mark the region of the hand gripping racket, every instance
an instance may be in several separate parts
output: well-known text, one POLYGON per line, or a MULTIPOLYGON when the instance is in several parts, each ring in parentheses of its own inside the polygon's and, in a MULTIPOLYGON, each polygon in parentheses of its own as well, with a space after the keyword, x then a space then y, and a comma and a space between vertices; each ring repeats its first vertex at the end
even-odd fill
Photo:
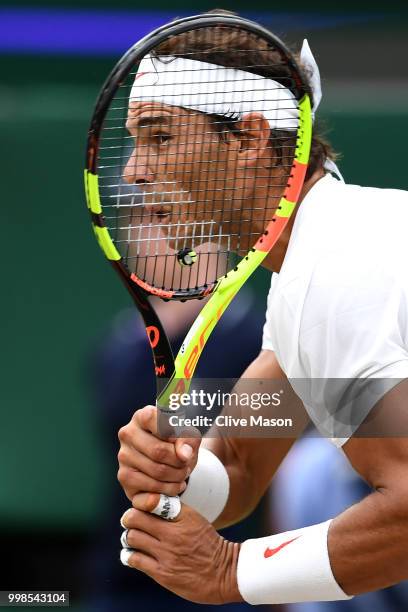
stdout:
POLYGON ((199 358, 212 331, 234 296, 275 245, 295 208, 304 182, 309 158, 312 131, 311 92, 303 73, 292 54, 280 40, 258 24, 235 16, 208 13, 175 21, 156 30, 135 44, 116 65, 103 86, 96 103, 88 135, 85 177, 86 196, 95 235, 105 255, 126 286, 143 318, 153 354, 157 381, 157 406, 168 411, 170 395, 187 392, 199 358), (175 359, 163 327, 149 299, 153 295, 167 301, 209 298, 190 329, 175 359))

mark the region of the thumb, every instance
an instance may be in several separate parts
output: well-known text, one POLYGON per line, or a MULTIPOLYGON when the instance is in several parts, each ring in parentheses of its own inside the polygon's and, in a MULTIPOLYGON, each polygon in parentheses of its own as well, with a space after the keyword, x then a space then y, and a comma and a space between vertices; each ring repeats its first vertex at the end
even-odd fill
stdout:
POLYGON ((157 407, 150 405, 148 405, 138 410, 137 410, 133 417, 140 428, 154 435, 157 435, 157 407))
POLYGON ((197 461, 198 450, 200 446, 201 442, 201 433, 197 430, 192 430, 188 432, 188 437, 180 437, 175 440, 175 449, 177 457, 182 461, 189 464, 190 468, 194 467, 197 461))

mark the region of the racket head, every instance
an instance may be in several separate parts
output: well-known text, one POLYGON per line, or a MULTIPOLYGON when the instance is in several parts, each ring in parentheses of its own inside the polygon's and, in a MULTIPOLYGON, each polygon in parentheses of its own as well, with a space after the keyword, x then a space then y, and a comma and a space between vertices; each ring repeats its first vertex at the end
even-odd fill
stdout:
POLYGON ((312 122, 309 85, 293 55, 278 38, 256 23, 234 16, 210 13, 178 20, 156 30, 134 45, 116 65, 100 92, 89 129, 85 175, 86 195, 95 233, 102 250, 125 281, 130 291, 138 295, 156 295, 167 300, 182 300, 205 297, 215 291, 223 277, 246 274, 259 265, 277 241, 296 206, 305 177, 310 149, 312 122), (258 140, 255 132, 258 126, 269 129, 262 117, 282 114, 287 104, 294 106, 296 118, 289 129, 271 128, 264 154, 271 158, 254 163, 250 158, 251 141, 258 140), (142 95, 148 85, 139 66, 152 57, 153 86, 165 75, 168 83, 152 101, 149 110, 139 110, 150 98, 142 95), (217 48, 221 33, 244 34, 254 48, 240 48, 239 35, 235 47, 217 48), (192 61, 185 70, 174 70, 174 88, 169 83, 174 58, 192 61), (248 98, 246 107, 236 112, 237 100, 244 90, 248 98), (227 74, 223 85, 217 74, 221 66, 238 71, 227 74), (247 164, 244 169, 236 147, 247 148, 247 164), (259 88, 259 80, 268 79, 268 99, 262 107, 265 89, 259 88), (202 37, 202 47, 192 51, 187 41, 202 37), (230 60, 231 54, 241 58, 238 69, 230 60), (162 112, 169 120, 162 124, 156 120, 162 112), (255 93, 252 100, 248 82, 253 84, 255 93), (221 113, 209 113, 218 103, 221 113), (140 77, 141 88, 134 87, 140 77), (281 99, 282 89, 289 94, 281 99), (264 184, 272 181, 273 190, 264 184), (255 114, 249 111, 254 102, 255 114), (274 61, 267 64, 268 55, 274 61))

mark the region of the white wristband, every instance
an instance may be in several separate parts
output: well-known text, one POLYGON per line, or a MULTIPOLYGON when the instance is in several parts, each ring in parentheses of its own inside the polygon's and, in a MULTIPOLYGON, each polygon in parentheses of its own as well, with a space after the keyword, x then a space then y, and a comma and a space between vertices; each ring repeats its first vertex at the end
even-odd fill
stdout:
POLYGON ((198 454, 198 460, 196 465, 189 478, 187 487, 181 496, 182 502, 190 506, 196 510, 205 518, 210 522, 214 522, 222 512, 228 499, 229 491, 229 479, 228 474, 223 464, 214 453, 204 448, 200 448, 198 454))
POLYGON ((278 604, 317 601, 333 601, 350 599, 339 586, 332 572, 328 553, 327 538, 330 521, 320 524, 263 538, 248 540, 241 545, 237 569, 238 588, 244 600, 251 604, 278 604))

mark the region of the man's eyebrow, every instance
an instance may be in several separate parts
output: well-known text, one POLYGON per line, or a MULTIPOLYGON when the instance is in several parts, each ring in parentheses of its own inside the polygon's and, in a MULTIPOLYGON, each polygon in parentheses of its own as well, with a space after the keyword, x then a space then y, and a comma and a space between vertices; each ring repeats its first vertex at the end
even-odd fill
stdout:
POLYGON ((170 117, 166 115, 153 115, 136 119, 129 116, 126 123, 128 128, 134 129, 137 128, 142 128, 154 125, 168 125, 170 117))

